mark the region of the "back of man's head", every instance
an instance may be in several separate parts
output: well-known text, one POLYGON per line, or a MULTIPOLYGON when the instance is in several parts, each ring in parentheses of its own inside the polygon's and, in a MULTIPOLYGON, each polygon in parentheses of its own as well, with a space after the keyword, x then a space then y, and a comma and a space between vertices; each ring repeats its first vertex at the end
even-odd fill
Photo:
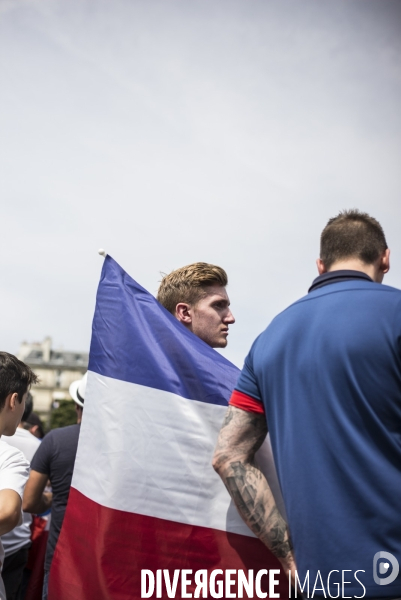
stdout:
POLYGON ((6 352, 0 352, 0 412, 4 407, 6 399, 10 394, 17 393, 19 402, 22 402, 24 394, 26 393, 30 386, 38 381, 37 377, 30 367, 18 359, 13 355, 6 352))
POLYGON ((321 235, 320 252, 320 258, 328 271, 334 263, 350 259, 356 259, 368 265, 375 263, 386 250, 387 245, 383 229, 378 221, 366 213, 354 209, 340 212, 337 216, 329 220, 321 235))
POLYGON ((25 409, 21 419, 21 423, 25 423, 30 416, 33 410, 33 398, 30 392, 28 395, 25 404, 25 409))
POLYGON ((183 302, 190 305, 194 305, 207 295, 209 287, 215 285, 226 287, 228 282, 227 274, 221 267, 203 262, 197 262, 178 269, 163 277, 157 295, 157 300, 174 316, 177 304, 183 302))
POLYGON ((24 428, 30 432, 33 435, 39 439, 43 439, 44 435, 44 429, 43 424, 39 416, 35 412, 31 412, 31 414, 27 418, 25 422, 24 428))

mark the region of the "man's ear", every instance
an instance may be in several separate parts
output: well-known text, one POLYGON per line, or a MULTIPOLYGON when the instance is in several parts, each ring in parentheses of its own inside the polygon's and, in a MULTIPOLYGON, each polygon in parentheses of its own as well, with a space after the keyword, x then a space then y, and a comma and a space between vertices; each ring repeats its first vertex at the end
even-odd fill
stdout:
POLYGON ((380 271, 384 274, 388 272, 390 268, 390 249, 386 249, 381 258, 379 267, 380 271))
POLYGON ((327 270, 323 262, 319 257, 316 261, 316 263, 319 275, 321 275, 327 272, 327 270))
POLYGON ((17 403, 19 403, 18 394, 16 393, 12 393, 7 396, 5 402, 5 407, 6 407, 13 411, 15 410, 17 403))
POLYGON ((175 313, 175 317, 182 323, 187 326, 191 325, 192 321, 191 307, 189 304, 185 303, 178 303, 176 306, 175 313))

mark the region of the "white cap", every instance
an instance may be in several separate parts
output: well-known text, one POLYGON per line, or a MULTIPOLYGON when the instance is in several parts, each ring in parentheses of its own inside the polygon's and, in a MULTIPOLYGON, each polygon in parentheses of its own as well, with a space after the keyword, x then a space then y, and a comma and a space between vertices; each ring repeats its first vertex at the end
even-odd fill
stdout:
POLYGON ((75 403, 81 407, 84 407, 84 403, 87 381, 87 377, 88 373, 86 372, 82 379, 72 382, 69 388, 69 392, 71 396, 75 403))

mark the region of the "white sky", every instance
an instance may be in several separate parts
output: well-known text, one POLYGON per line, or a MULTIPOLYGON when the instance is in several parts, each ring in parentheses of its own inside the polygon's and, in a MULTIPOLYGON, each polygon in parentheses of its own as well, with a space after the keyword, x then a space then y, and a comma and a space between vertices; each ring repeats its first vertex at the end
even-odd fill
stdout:
POLYGON ((359 207, 381 220, 394 259, 385 283, 401 287, 400 191, 401 137, 401 2, 397 0, 35 0, 0 0, 0 138, 1 224, 0 247, 2 349, 16 353, 22 340, 37 341, 50 334, 56 346, 77 350, 88 350, 95 298, 102 262, 96 250, 103 246, 136 280, 155 294, 161 273, 198 260, 221 264, 229 274, 229 293, 237 323, 232 327, 225 356, 240 366, 253 340, 277 312, 305 293, 316 273, 314 261, 318 254, 320 233, 328 219, 344 208, 359 207))

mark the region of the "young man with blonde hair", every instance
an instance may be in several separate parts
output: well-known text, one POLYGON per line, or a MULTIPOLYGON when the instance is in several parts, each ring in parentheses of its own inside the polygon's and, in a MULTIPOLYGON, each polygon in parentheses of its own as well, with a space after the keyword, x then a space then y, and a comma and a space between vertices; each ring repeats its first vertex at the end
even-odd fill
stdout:
POLYGON ((229 327, 235 320, 230 309, 230 303, 226 288, 228 281, 226 272, 220 267, 202 262, 197 262, 178 269, 165 276, 162 280, 157 295, 157 300, 187 328, 213 348, 226 348, 229 327))

